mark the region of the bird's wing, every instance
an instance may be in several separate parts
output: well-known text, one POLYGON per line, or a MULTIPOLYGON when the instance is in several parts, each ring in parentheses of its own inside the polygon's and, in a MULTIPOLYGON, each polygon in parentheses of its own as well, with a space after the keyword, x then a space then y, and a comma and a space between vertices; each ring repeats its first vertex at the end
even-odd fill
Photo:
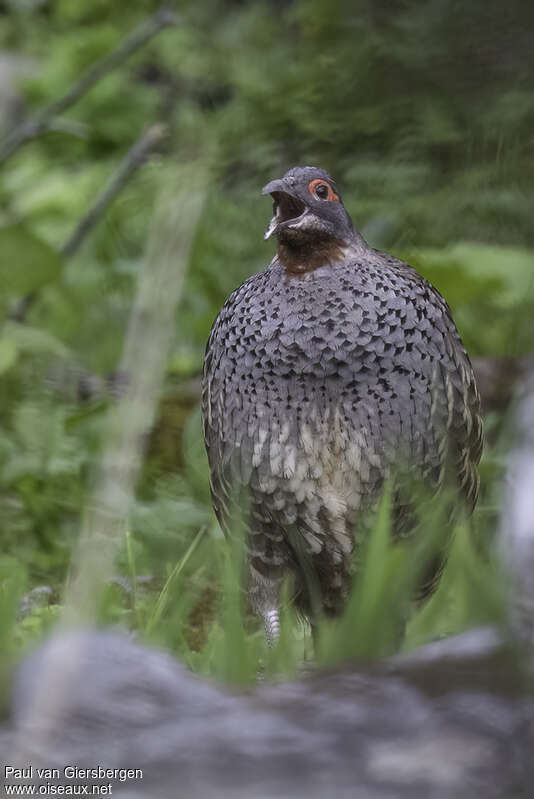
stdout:
POLYGON ((483 448, 483 427, 479 395, 472 366, 454 322, 449 306, 438 290, 408 264, 388 254, 378 253, 387 266, 403 276, 423 302, 423 306, 431 324, 427 334, 425 345, 434 357, 431 376, 431 431, 439 458, 439 467, 436 482, 441 485, 445 480, 458 487, 464 496, 469 510, 476 504, 479 482, 477 468, 483 448))
POLYGON ((440 331, 444 349, 442 358, 436 362, 432 386, 432 422, 438 442, 442 465, 440 480, 457 486, 465 498, 468 509, 472 510, 477 500, 479 484, 477 466, 480 460, 483 447, 483 427, 479 395, 471 363, 451 316, 447 303, 433 287, 432 292, 443 314, 443 325, 440 331))
MULTIPOLYGON (((479 485, 478 467, 483 447, 483 428, 479 395, 471 363, 455 325, 448 305, 439 292, 410 266, 388 255, 386 264, 402 275, 408 283, 409 295, 420 299, 425 318, 424 343, 422 344, 430 387, 430 422, 425 434, 424 472, 428 485, 435 490, 448 485, 463 495, 466 509, 470 512, 476 503, 479 485)), ((395 537, 402 537, 410 533, 417 523, 413 502, 400 485, 393 510, 395 537)), ((417 588, 416 597, 421 598, 429 596, 437 586, 447 558, 448 542, 444 541, 442 550, 438 552, 425 569, 417 588)), ((452 516, 455 512, 456 502, 445 508, 452 516)))
POLYGON ((224 531, 235 527, 248 501, 248 487, 252 460, 251 443, 247 433, 248 422, 240 391, 236 390, 236 371, 240 356, 240 344, 233 331, 235 326, 233 316, 242 294, 246 291, 248 283, 257 276, 253 276, 230 296, 215 321, 206 347, 201 399, 204 437, 210 470, 210 485, 215 513, 224 531))

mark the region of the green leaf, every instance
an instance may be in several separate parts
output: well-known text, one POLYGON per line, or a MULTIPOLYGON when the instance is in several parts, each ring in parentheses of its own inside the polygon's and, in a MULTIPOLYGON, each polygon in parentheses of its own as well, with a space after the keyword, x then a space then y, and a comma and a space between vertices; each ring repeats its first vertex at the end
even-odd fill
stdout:
POLYGON ((16 362, 17 360, 18 351, 15 343, 11 338, 3 337, 0 340, 0 374, 2 374, 9 370, 16 362))
POLYGON ((31 354, 47 354, 56 356, 61 358, 69 356, 69 349, 58 339, 51 333, 46 330, 15 323, 7 323, 4 327, 4 331, 17 349, 23 352, 31 354))
POLYGON ((58 252, 48 243, 21 225, 14 225, 0 228, 0 294, 23 295, 29 292, 34 291, 57 278, 62 268, 62 259, 58 252))

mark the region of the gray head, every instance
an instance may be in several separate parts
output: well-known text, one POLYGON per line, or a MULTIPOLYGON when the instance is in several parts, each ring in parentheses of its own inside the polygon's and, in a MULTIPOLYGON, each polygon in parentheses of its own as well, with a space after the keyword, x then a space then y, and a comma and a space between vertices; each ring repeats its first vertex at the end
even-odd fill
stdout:
POLYGON ((265 240, 275 234, 281 242, 295 245, 308 243, 314 240, 326 240, 331 239, 346 241, 352 238, 354 234, 352 222, 342 203, 339 193, 331 176, 325 171, 319 168, 307 166, 291 168, 281 179, 273 180, 262 189, 262 194, 271 194, 273 198, 273 217, 265 234, 265 240))

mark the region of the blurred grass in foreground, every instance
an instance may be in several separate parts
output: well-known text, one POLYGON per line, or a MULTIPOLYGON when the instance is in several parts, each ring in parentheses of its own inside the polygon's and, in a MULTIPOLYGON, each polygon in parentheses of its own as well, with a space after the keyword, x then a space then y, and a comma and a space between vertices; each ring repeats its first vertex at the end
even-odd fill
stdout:
MULTIPOLYGON (((260 666, 265 679, 295 677, 309 658, 318 666, 332 666, 357 658, 372 658, 396 651, 399 644, 399 617, 410 618, 402 648, 408 648, 485 623, 501 623, 505 606, 499 566, 477 549, 474 530, 486 514, 482 506, 470 521, 458 522, 448 564, 437 592, 420 611, 411 604, 413 584, 421 570, 422 543, 429 556, 428 541, 420 538, 397 547, 389 547, 389 512, 387 495, 381 505, 372 534, 365 544, 352 596, 341 620, 320 620, 317 631, 319 646, 315 648, 309 627, 295 616, 287 589, 282 604, 280 641, 273 649, 267 648, 261 623, 248 612, 242 586, 242 548, 238 540, 230 544, 221 538, 215 527, 201 526, 182 557, 168 566, 167 579, 158 586, 140 584, 127 592, 117 583, 107 585, 99 610, 100 623, 119 624, 135 632, 141 640, 171 649, 192 671, 230 683, 250 683, 256 680, 260 666)), ((57 617, 57 608, 39 609, 17 622, 17 605, 25 585, 20 564, 9 574, 9 561, 1 561, 0 643, 4 652, 17 656, 49 629, 57 617)), ((133 580, 136 572, 131 533, 126 531, 121 549, 130 566, 128 576, 133 580)), ((428 539, 435 537, 436 529, 423 530, 428 539)))

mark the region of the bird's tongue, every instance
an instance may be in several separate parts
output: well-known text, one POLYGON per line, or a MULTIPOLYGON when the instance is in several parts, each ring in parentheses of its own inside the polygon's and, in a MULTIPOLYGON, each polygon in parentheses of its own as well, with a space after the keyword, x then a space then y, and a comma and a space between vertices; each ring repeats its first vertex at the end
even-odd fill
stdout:
POLYGON ((279 227, 283 224, 288 223, 302 215, 305 209, 304 203, 289 195, 282 192, 273 192, 272 194, 275 205, 275 212, 265 233, 264 238, 266 240, 276 233, 279 227))
POLYGON ((278 226, 278 221, 276 213, 271 220, 267 229, 264 235, 264 240, 269 239, 275 232, 278 226))

